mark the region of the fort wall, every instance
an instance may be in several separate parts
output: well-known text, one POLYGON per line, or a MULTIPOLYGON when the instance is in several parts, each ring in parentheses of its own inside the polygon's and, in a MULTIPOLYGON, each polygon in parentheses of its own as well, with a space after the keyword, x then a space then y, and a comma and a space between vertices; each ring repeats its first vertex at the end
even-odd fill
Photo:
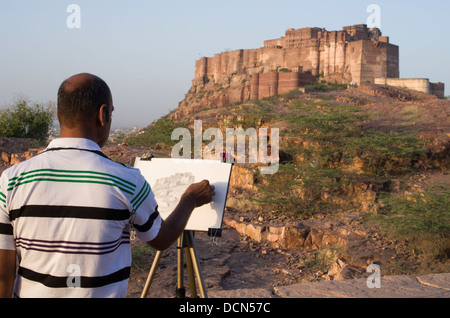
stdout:
POLYGON ((406 88, 434 95, 443 99, 444 95, 445 85, 442 83, 432 83, 426 78, 376 78, 374 82, 376 84, 383 85, 387 85, 399 87, 406 88))
POLYGON ((301 87, 315 82, 316 78, 312 74, 295 72, 272 72, 270 73, 257 73, 252 76, 251 85, 250 83, 251 89, 250 99, 255 100, 270 97, 279 94, 284 94, 301 87))
POLYGON ((258 49, 239 50, 217 54, 212 57, 204 57, 196 62, 194 84, 200 85, 210 81, 222 84, 231 77, 241 74, 250 75, 257 73, 270 73, 284 68, 294 70, 299 68, 316 76, 321 76, 329 81, 339 83, 346 83, 354 81, 358 83, 373 82, 375 77, 399 77, 399 53, 398 46, 389 43, 389 38, 381 35, 379 29, 369 29, 364 24, 348 27, 344 27, 342 31, 329 31, 319 28, 290 29, 286 31, 285 36, 278 39, 265 41, 263 46, 258 49))
POLYGON ((392 78, 399 77, 399 51, 398 46, 389 43, 389 37, 383 36, 377 28, 368 28, 364 24, 345 27, 339 31, 328 31, 322 28, 287 29, 283 37, 265 41, 262 47, 253 49, 242 49, 216 54, 211 57, 203 57, 195 62, 195 72, 192 86, 185 99, 181 101, 177 110, 172 116, 180 116, 206 107, 211 108, 221 107, 230 103, 243 102, 250 99, 254 100, 285 93, 318 80, 334 83, 347 83, 355 82, 359 84, 374 83, 375 78, 392 78))
POLYGON ((429 93, 434 95, 440 98, 444 98, 445 96, 445 84, 440 82, 438 83, 430 83, 430 91, 429 93))

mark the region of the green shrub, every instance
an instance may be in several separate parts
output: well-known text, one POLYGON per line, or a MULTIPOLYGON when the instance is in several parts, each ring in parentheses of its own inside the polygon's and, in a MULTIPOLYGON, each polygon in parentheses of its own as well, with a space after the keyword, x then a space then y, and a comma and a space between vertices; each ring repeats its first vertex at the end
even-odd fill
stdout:
POLYGON ((302 94, 299 89, 295 89, 283 94, 281 94, 280 97, 282 97, 286 99, 293 99, 297 98, 302 94))
POLYGON ((363 160, 365 170, 369 175, 382 177, 386 177, 403 174, 411 171, 413 166, 425 153, 423 143, 418 140, 418 138, 411 134, 402 134, 397 132, 391 131, 387 133, 370 129, 369 131, 361 131, 360 136, 353 138, 351 145, 357 156, 363 160))
POLYGON ((323 192, 336 192, 342 185, 345 181, 340 177, 342 174, 339 168, 331 169, 325 169, 321 167, 314 160, 300 165, 288 164, 280 164, 278 172, 271 175, 257 176, 263 182, 259 186, 260 196, 254 199, 254 200, 273 212, 288 215, 311 215, 321 211, 326 203, 329 209, 331 204, 320 201, 323 192))
POLYGON ((336 90, 342 90, 347 89, 347 84, 343 84, 327 83, 323 81, 320 83, 314 83, 307 86, 307 88, 324 92, 336 90))
MULTIPOLYGON (((336 106, 298 102, 293 109, 296 113, 287 115, 285 118, 289 126, 282 136, 297 136, 297 141, 286 142, 279 145, 281 150, 297 160, 280 164, 278 172, 273 175, 261 176, 260 189, 261 196, 258 200, 272 210, 289 214, 297 213, 304 214, 310 214, 320 211, 324 204, 321 197, 325 192, 334 195, 339 195, 343 190, 343 185, 351 181, 355 176, 348 172, 343 171, 341 167, 352 163, 355 158, 363 163, 362 168, 367 177, 378 178, 384 178, 409 172, 415 163, 424 152, 422 144, 413 135, 362 129, 361 127, 370 116, 360 110, 359 106, 336 106)), ((328 202, 328 210, 333 208, 328 202)))
POLYGON ((38 104, 30 105, 26 100, 20 100, 15 104, 7 108, 0 110, 0 137, 31 138, 41 142, 45 142, 49 135, 49 130, 55 118, 55 107, 51 104, 44 106, 38 104))
POLYGON ((439 258, 448 259, 450 255, 450 211, 448 208, 450 200, 450 189, 442 187, 434 187, 422 193, 411 195, 396 194, 388 193, 381 196, 379 200, 382 204, 383 208, 380 215, 375 215, 371 216, 370 221, 379 226, 381 231, 393 239, 408 242, 409 246, 418 253, 430 258, 439 258))
POLYGON ((391 131, 387 132, 372 129, 368 131, 359 127, 369 116, 361 112, 358 106, 323 106, 319 109, 313 109, 306 105, 297 114, 291 115, 288 118, 292 132, 300 133, 302 139, 314 142, 317 146, 313 150, 309 149, 302 150, 321 160, 323 166, 335 166, 345 162, 350 162, 356 157, 362 160, 364 165, 363 169, 369 175, 375 177, 385 177, 408 172, 416 161, 425 153, 423 145, 415 135, 391 131))

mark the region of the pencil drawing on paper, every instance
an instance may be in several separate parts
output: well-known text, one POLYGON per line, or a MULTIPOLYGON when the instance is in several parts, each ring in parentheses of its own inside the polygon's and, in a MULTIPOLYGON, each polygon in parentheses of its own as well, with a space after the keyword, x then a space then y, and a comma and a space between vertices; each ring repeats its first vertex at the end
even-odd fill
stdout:
POLYGON ((162 214, 170 213, 174 210, 180 199, 185 190, 193 183, 195 183, 195 176, 189 172, 183 173, 177 173, 168 177, 162 178, 157 179, 153 185, 152 188, 158 203, 158 209, 162 214))

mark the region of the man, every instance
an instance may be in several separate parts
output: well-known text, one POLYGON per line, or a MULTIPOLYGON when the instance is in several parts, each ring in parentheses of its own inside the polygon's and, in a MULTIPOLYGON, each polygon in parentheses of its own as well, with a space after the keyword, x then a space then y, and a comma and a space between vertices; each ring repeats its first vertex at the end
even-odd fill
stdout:
POLYGON ((183 231, 193 209, 210 202, 215 190, 206 180, 189 186, 172 214, 163 221, 160 216, 154 196, 148 184, 138 170, 112 161, 99 149, 105 145, 109 135, 114 107, 110 90, 105 82, 94 75, 83 73, 71 77, 62 83, 58 92, 57 116, 61 129, 60 138, 53 140, 42 154, 4 171, 0 179, 0 297, 20 297, 125 297, 127 288, 131 265, 130 232, 135 230, 138 237, 156 249, 163 250, 169 247, 183 231), (16 257, 18 261, 18 270, 16 276, 16 257))

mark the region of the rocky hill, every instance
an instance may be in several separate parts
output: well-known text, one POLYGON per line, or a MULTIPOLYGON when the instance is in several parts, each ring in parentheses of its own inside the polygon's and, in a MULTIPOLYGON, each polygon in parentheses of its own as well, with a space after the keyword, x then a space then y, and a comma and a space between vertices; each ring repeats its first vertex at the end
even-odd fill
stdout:
MULTIPOLYGON (((136 139, 130 138, 128 143, 138 146, 146 146, 168 154, 175 141, 145 143, 157 130, 159 134, 166 129, 168 135, 176 127, 188 127, 192 132, 194 120, 202 119, 203 131, 210 127, 220 128, 225 136, 225 128, 278 128, 280 132, 279 171, 272 175, 261 175, 262 164, 238 163, 234 165, 227 207, 227 224, 256 241, 276 248, 316 250, 333 260, 324 272, 333 269, 335 277, 346 277, 335 274, 351 263, 360 269, 352 274, 360 273, 367 262, 381 262, 396 274, 401 267, 448 271, 448 258, 450 250, 450 215, 445 207, 449 200, 450 101, 415 91, 382 85, 362 85, 356 89, 326 84, 315 84, 305 93, 302 89, 260 100, 230 104, 223 107, 197 109, 178 118, 167 116, 147 127, 136 139), (369 240, 369 233, 375 234, 376 240, 389 241, 398 248, 386 258, 380 256, 389 249, 376 245, 372 254, 364 256, 353 244, 369 240)), ((208 148, 209 140, 202 145, 208 148)))
MULTIPOLYGON (((169 119, 170 114, 153 123, 135 136, 128 139, 127 144, 106 146, 103 150, 115 160, 132 165, 133 158, 151 150, 155 156, 168 156, 175 142, 169 138, 175 127, 186 127, 192 131, 194 120, 202 119, 203 131, 210 127, 220 128, 225 133, 225 128, 279 128, 279 166, 277 173, 270 175, 261 174, 262 163, 236 163, 233 168, 225 219, 227 226, 235 228, 264 254, 289 252, 298 255, 287 270, 295 281, 306 281, 360 277, 369 263, 380 264, 384 274, 405 274, 437 272, 449 272, 450 232, 449 197, 450 101, 410 90, 377 85, 363 85, 357 88, 321 84, 310 87, 310 91, 297 90, 268 98, 231 104, 218 108, 202 108, 178 118, 169 119)), ((40 149, 22 140, 1 139, 2 169, 39 153, 40 149)), ((203 146, 207 147, 210 141, 205 141, 203 146)))

